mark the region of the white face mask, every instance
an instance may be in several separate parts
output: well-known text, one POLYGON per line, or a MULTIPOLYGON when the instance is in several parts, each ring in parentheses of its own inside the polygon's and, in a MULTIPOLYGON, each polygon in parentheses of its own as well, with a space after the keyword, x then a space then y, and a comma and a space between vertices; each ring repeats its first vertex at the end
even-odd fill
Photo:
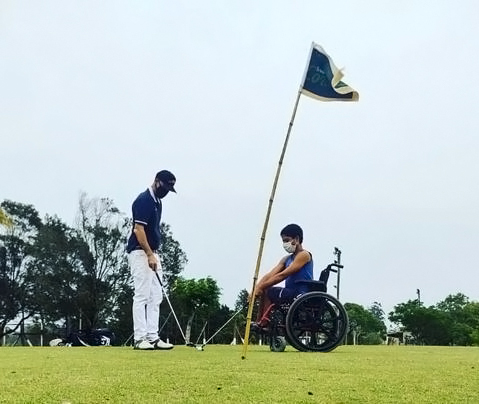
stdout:
POLYGON ((292 243, 294 242, 292 241, 288 241, 290 242, 284 242, 283 244, 283 248, 284 248, 286 252, 290 253, 290 254, 295 252, 296 248, 296 245, 292 243))

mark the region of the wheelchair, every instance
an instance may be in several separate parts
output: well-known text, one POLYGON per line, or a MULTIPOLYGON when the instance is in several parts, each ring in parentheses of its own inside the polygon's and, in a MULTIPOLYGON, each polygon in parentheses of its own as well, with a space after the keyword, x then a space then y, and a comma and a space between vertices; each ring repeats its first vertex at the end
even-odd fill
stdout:
POLYGON ((271 352, 283 352, 288 343, 299 351, 320 352, 330 352, 342 343, 348 331, 348 317, 345 309, 338 299, 327 293, 327 283, 331 272, 336 272, 344 266, 334 263, 322 270, 318 280, 297 281, 307 285, 308 292, 298 295, 290 302, 286 302, 278 305, 273 303, 267 308, 262 318, 267 320, 268 326, 260 331, 268 338, 271 352))

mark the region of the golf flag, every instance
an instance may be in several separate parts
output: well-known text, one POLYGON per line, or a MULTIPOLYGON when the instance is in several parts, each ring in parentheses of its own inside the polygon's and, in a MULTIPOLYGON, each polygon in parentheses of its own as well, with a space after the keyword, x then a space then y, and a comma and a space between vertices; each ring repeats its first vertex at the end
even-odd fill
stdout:
POLYGON ((345 83, 341 81, 343 74, 334 64, 332 60, 322 47, 313 42, 305 73, 303 79, 300 91, 302 94, 324 101, 357 101, 360 95, 345 83))

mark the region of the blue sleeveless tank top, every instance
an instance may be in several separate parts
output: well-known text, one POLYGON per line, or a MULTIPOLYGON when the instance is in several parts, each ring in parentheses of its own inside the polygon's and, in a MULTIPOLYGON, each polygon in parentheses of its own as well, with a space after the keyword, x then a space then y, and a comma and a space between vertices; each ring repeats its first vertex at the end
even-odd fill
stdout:
MULTIPOLYGON (((285 279, 285 287, 287 288, 296 289, 299 293, 304 293, 308 291, 307 285, 301 285, 295 284, 296 281, 301 280, 313 280, 313 260, 311 255, 311 260, 304 265, 298 272, 289 276, 285 279)), ((295 256, 292 254, 285 260, 285 267, 288 267, 293 261, 295 256)))

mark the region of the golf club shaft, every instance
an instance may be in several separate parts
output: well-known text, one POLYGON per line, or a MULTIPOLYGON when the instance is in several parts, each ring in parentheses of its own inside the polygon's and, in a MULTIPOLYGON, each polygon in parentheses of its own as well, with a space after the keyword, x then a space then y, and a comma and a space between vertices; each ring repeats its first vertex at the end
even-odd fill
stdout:
POLYGON ((243 310, 243 308, 241 308, 232 315, 230 319, 226 322, 203 344, 202 343, 202 347, 203 347, 217 335, 231 320, 243 310))
POLYGON ((167 322, 171 315, 172 311, 170 311, 170 312, 160 328, 158 332, 160 334, 163 329, 167 323, 167 322))
POLYGON ((177 317, 175 313, 172 305, 167 294, 160 277, 157 271, 154 271, 157 278, 162 289, 164 295, 170 307, 172 313, 175 319, 182 336, 186 344, 188 343, 186 339, 185 335, 181 327, 177 317))
POLYGON ((196 344, 197 346, 198 344, 198 343, 201 337, 205 330, 207 323, 206 321, 197 339, 196 344))

